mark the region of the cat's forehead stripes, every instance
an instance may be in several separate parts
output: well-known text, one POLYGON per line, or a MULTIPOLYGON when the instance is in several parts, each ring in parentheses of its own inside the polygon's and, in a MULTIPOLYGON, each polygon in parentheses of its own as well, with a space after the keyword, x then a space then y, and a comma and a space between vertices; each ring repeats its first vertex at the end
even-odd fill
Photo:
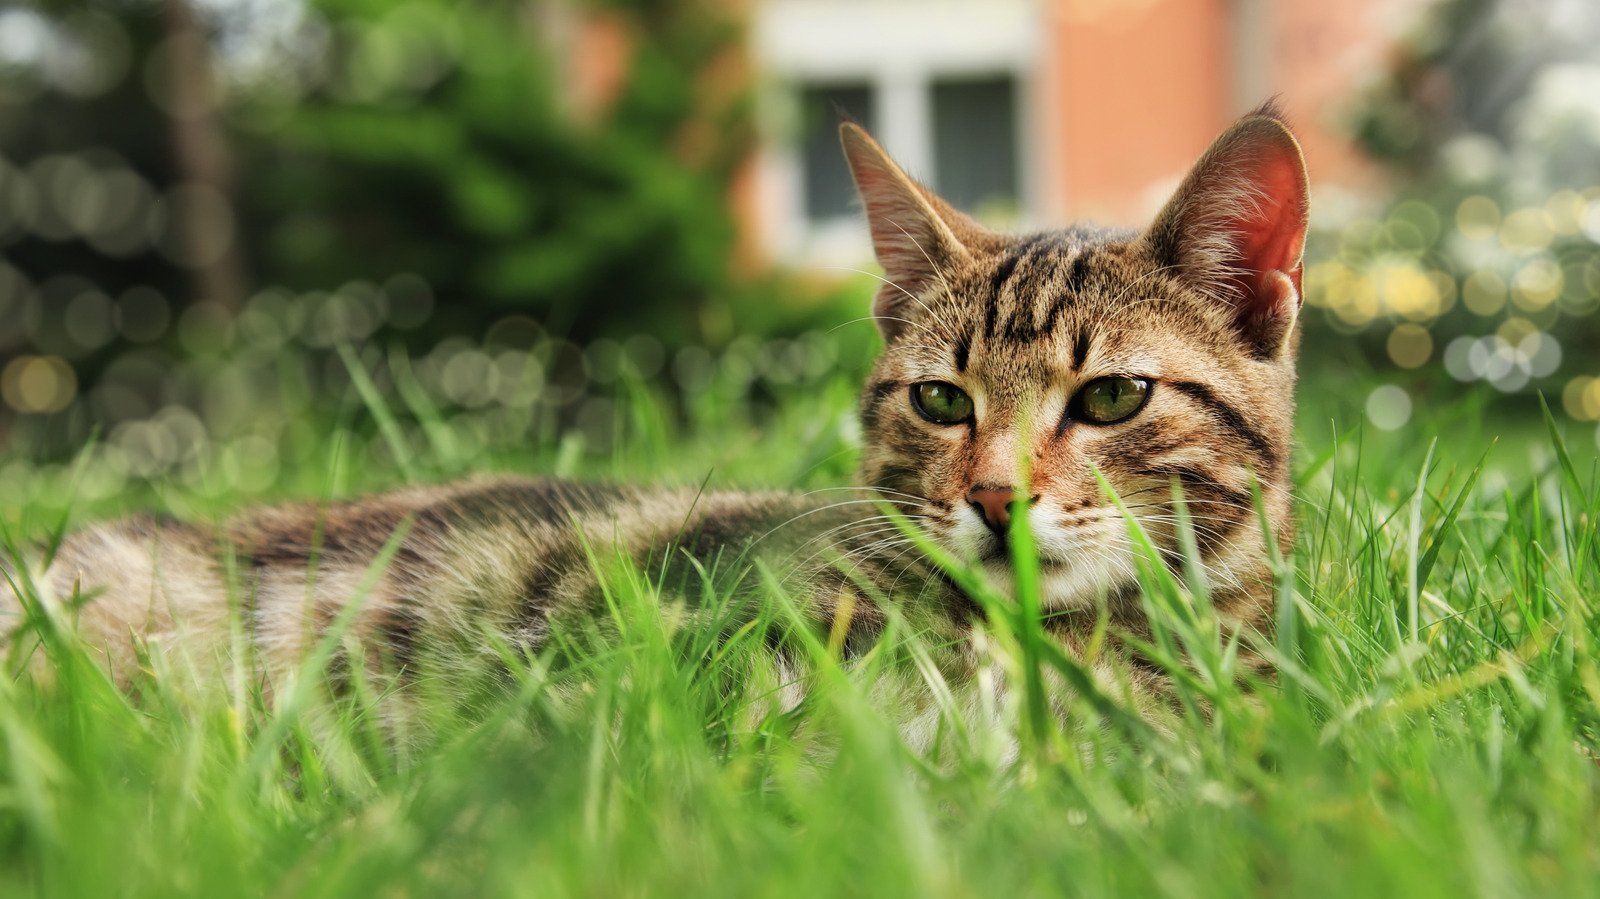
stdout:
POLYGON ((1083 371, 1093 353, 1108 346, 1099 333, 1107 318, 1103 309, 1109 287, 1126 281, 1120 244, 1107 235, 1075 228, 1017 238, 955 279, 928 314, 952 324, 946 359, 963 375, 979 359, 986 366, 1001 365, 1014 370, 1031 362, 1036 373, 1070 374, 1083 371))
POLYGON ((1016 241, 1003 253, 989 278, 989 302, 995 305, 1015 278, 1019 281, 1036 281, 1041 260, 1049 261, 1074 252, 1069 238, 1061 232, 1043 232, 1016 241), (1022 276, 1017 273, 1019 268, 1023 270, 1022 276))
POLYGON ((984 310, 981 334, 984 341, 1002 340, 1024 342, 1052 332, 1066 307, 1076 301, 1082 293, 1094 251, 1068 232, 1048 232, 1017 241, 1000 257, 988 279, 987 291, 972 290, 982 296, 969 298, 967 302, 981 302, 984 310))

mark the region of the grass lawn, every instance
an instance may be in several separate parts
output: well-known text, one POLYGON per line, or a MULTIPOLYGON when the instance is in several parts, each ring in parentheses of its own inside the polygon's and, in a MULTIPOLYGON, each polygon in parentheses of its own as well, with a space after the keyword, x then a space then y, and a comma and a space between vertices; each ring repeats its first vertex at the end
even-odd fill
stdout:
MULTIPOLYGON (((656 614, 647 576, 613 582, 622 635, 596 650, 515 662, 515 693, 464 716, 441 707, 431 741, 398 744, 381 734, 361 696, 329 708, 312 677, 268 703, 246 683, 188 684, 174 655, 152 651, 149 673, 133 696, 116 691, 66 633, 46 641, 55 685, 0 678, 0 895, 144 896, 1017 895, 1567 896, 1600 894, 1600 547, 1594 432, 1542 416, 1537 398, 1496 398, 1420 381, 1410 423, 1387 433, 1362 424, 1371 381, 1312 373, 1301 386, 1299 542, 1282 567, 1278 684, 1244 694, 1226 677, 1231 660, 1208 615, 1173 584, 1151 580, 1162 639, 1195 657, 1182 711, 1164 729, 1143 727, 1114 704, 1077 698, 1066 721, 1033 716, 1032 672, 1065 670, 1035 643, 1025 614, 998 614, 990 643, 1016 700, 986 716, 947 712, 932 748, 912 749, 899 735, 895 694, 910 679, 935 703, 942 695, 909 631, 858 665, 841 667, 817 644, 809 700, 791 714, 758 719, 746 712, 771 686, 743 674, 759 664, 759 640, 716 641, 656 614)), ((305 435, 267 488, 213 473, 123 484, 73 466, 0 462, 0 517, 11 540, 47 539, 65 523, 153 508, 201 519, 268 495, 330 496, 489 468, 624 480, 813 488, 847 483, 851 467, 852 379, 838 374, 787 389, 758 424, 706 397, 678 424, 647 389, 622 391, 613 450, 587 453, 568 433, 526 422, 515 440, 426 413, 395 449, 360 400, 305 435)))

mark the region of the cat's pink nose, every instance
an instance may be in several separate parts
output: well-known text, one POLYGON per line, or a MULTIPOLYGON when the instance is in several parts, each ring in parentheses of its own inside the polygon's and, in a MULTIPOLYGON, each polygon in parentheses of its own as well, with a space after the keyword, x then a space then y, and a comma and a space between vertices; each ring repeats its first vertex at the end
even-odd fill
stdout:
POLYGON ((1010 516, 1010 505, 1014 499, 1014 490, 1009 487, 974 487, 967 495, 967 501, 981 513, 987 526, 997 534, 1004 534, 1009 524, 1010 516))

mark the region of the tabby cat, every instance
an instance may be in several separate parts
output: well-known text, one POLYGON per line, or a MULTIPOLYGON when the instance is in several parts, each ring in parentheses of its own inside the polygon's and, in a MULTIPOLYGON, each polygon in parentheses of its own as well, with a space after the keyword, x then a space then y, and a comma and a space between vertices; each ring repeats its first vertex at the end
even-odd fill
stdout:
MULTIPOLYGON (((905 175, 863 129, 846 122, 840 132, 885 276, 871 309, 886 345, 860 395, 864 449, 855 493, 708 492, 593 485, 502 477, 407 489, 322 507, 309 503, 254 510, 217 527, 142 519, 96 526, 68 538, 45 571, 25 572, 125 684, 137 673, 143 644, 182 645, 199 666, 227 666, 240 618, 265 688, 289 676, 355 595, 348 626, 367 656, 334 662, 394 685, 424 670, 448 678, 496 661, 505 644, 538 652, 561 621, 593 618, 601 608, 594 557, 614 550, 649 571, 688 572, 750 587, 755 561, 783 578, 822 633, 844 633, 847 653, 869 646, 894 605, 923 628, 960 638, 983 613, 882 514, 897 509, 937 546, 973 564, 998 590, 1010 590, 1009 522, 1025 514, 1041 560, 1042 605, 1049 615, 1049 628, 1070 650, 1102 613, 1123 633, 1145 630, 1129 530, 1095 477, 1100 472, 1163 551, 1180 560, 1174 484, 1186 499, 1211 595, 1224 621, 1259 630, 1270 625, 1273 594, 1251 479, 1256 479, 1274 539, 1290 540, 1289 456, 1302 254, 1309 190, 1298 144, 1274 110, 1266 108, 1237 122, 1203 155, 1148 231, 1136 233, 1082 227, 1018 236, 986 230, 905 175), (360 582, 396 533, 395 551, 369 591, 360 582)), ((17 614, 17 597, 0 585, 0 609, 17 614)), ((1133 665, 1134 678, 1160 679, 1151 666, 1133 665)))

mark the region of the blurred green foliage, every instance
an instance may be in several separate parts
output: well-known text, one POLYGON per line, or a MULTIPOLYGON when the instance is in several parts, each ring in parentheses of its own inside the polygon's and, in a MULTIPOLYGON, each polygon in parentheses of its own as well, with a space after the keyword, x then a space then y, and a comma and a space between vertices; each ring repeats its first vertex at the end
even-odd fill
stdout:
MULTIPOLYGON (((80 3, 23 4, 0 22, 23 52, 0 66, 0 154, 10 161, 0 173, 1 200, 7 258, 35 283, 74 272, 113 296, 136 285, 154 287, 181 309, 199 298, 237 306, 256 284, 316 291, 411 271, 428 281, 441 304, 435 329, 476 334, 509 309, 533 314, 555 330, 581 337, 647 330, 675 344, 698 337, 699 311, 734 287, 729 268, 735 237, 729 193, 753 140, 740 20, 720 4, 693 0, 555 0, 543 3, 352 0, 192 6, 185 0, 103 0, 80 3), (170 190, 194 180, 215 181, 228 206, 214 219, 239 258, 242 297, 188 285, 186 269, 204 267, 173 246, 186 238, 170 190), (96 203, 88 187, 54 184, 37 162, 49 158, 137 179, 147 197, 134 214, 147 238, 110 248, 86 238, 131 203, 71 213, 96 203), (184 146, 196 130, 221 147, 203 172, 184 146), (181 18, 205 45, 192 61, 183 57, 181 18), (82 56, 81 72, 55 58, 82 56), (181 84, 214 81, 191 96, 181 84), (70 227, 47 227, 64 214, 70 227)), ((44 341, 47 353, 82 357, 44 341)))
POLYGON ((553 330, 585 337, 621 331, 649 331, 675 344, 695 337, 699 308, 725 293, 734 232, 726 193, 751 145, 751 125, 741 84, 720 93, 699 89, 707 61, 739 52, 738 23, 700 2, 611 2, 584 9, 626 48, 615 60, 621 81, 599 109, 571 110, 576 85, 560 83, 581 60, 559 59, 591 48, 555 48, 527 4, 365 0, 317 0, 315 7, 330 28, 322 77, 301 95, 260 90, 245 102, 241 120, 257 124, 241 143, 241 201, 263 234, 255 258, 260 280, 299 290, 320 289, 394 270, 414 271, 434 287, 443 328, 476 332, 509 310, 531 313, 553 330), (716 137, 689 148, 695 132, 716 137))
MULTIPOLYGON (((650 376, 693 393, 701 377, 691 362, 686 383, 671 363, 682 346, 718 360, 735 338, 787 338, 857 317, 867 304, 858 286, 807 285, 782 272, 746 273, 736 257, 733 192, 753 146, 752 117, 740 11, 712 0, 484 0, 321 0, 192 4, 186 0, 92 0, 0 8, 0 347, 0 434, 45 459, 75 450, 97 429, 114 441, 170 412, 223 440, 249 429, 232 410, 252 410, 265 440, 279 446, 283 419, 307 413, 307 396, 335 407, 350 381, 336 348, 348 342, 371 359, 402 346, 410 355, 449 360, 470 344, 482 354, 517 352, 579 385, 546 398, 567 425, 610 381, 591 379, 584 353, 628 342, 650 376)), ((496 393, 490 381, 469 392, 432 387, 435 401, 475 410, 496 393)), ((741 381, 761 401, 760 371, 741 381)))
MULTIPOLYGON (((1547 0, 1513 4, 1499 0, 1445 0, 1429 8, 1382 77, 1375 82, 1351 113, 1350 130, 1367 154, 1392 168, 1396 190, 1377 202, 1332 204, 1321 207, 1305 285, 1311 320, 1353 340, 1328 341, 1340 356, 1361 356, 1365 365, 1392 372, 1426 392, 1438 393, 1449 386, 1440 369, 1459 382, 1485 382, 1526 409, 1535 390, 1560 398, 1565 413, 1583 422, 1600 418, 1600 355, 1600 126, 1600 64, 1592 49, 1600 39, 1600 7, 1547 0)), ((1312 357, 1331 355, 1311 340, 1312 357)))

